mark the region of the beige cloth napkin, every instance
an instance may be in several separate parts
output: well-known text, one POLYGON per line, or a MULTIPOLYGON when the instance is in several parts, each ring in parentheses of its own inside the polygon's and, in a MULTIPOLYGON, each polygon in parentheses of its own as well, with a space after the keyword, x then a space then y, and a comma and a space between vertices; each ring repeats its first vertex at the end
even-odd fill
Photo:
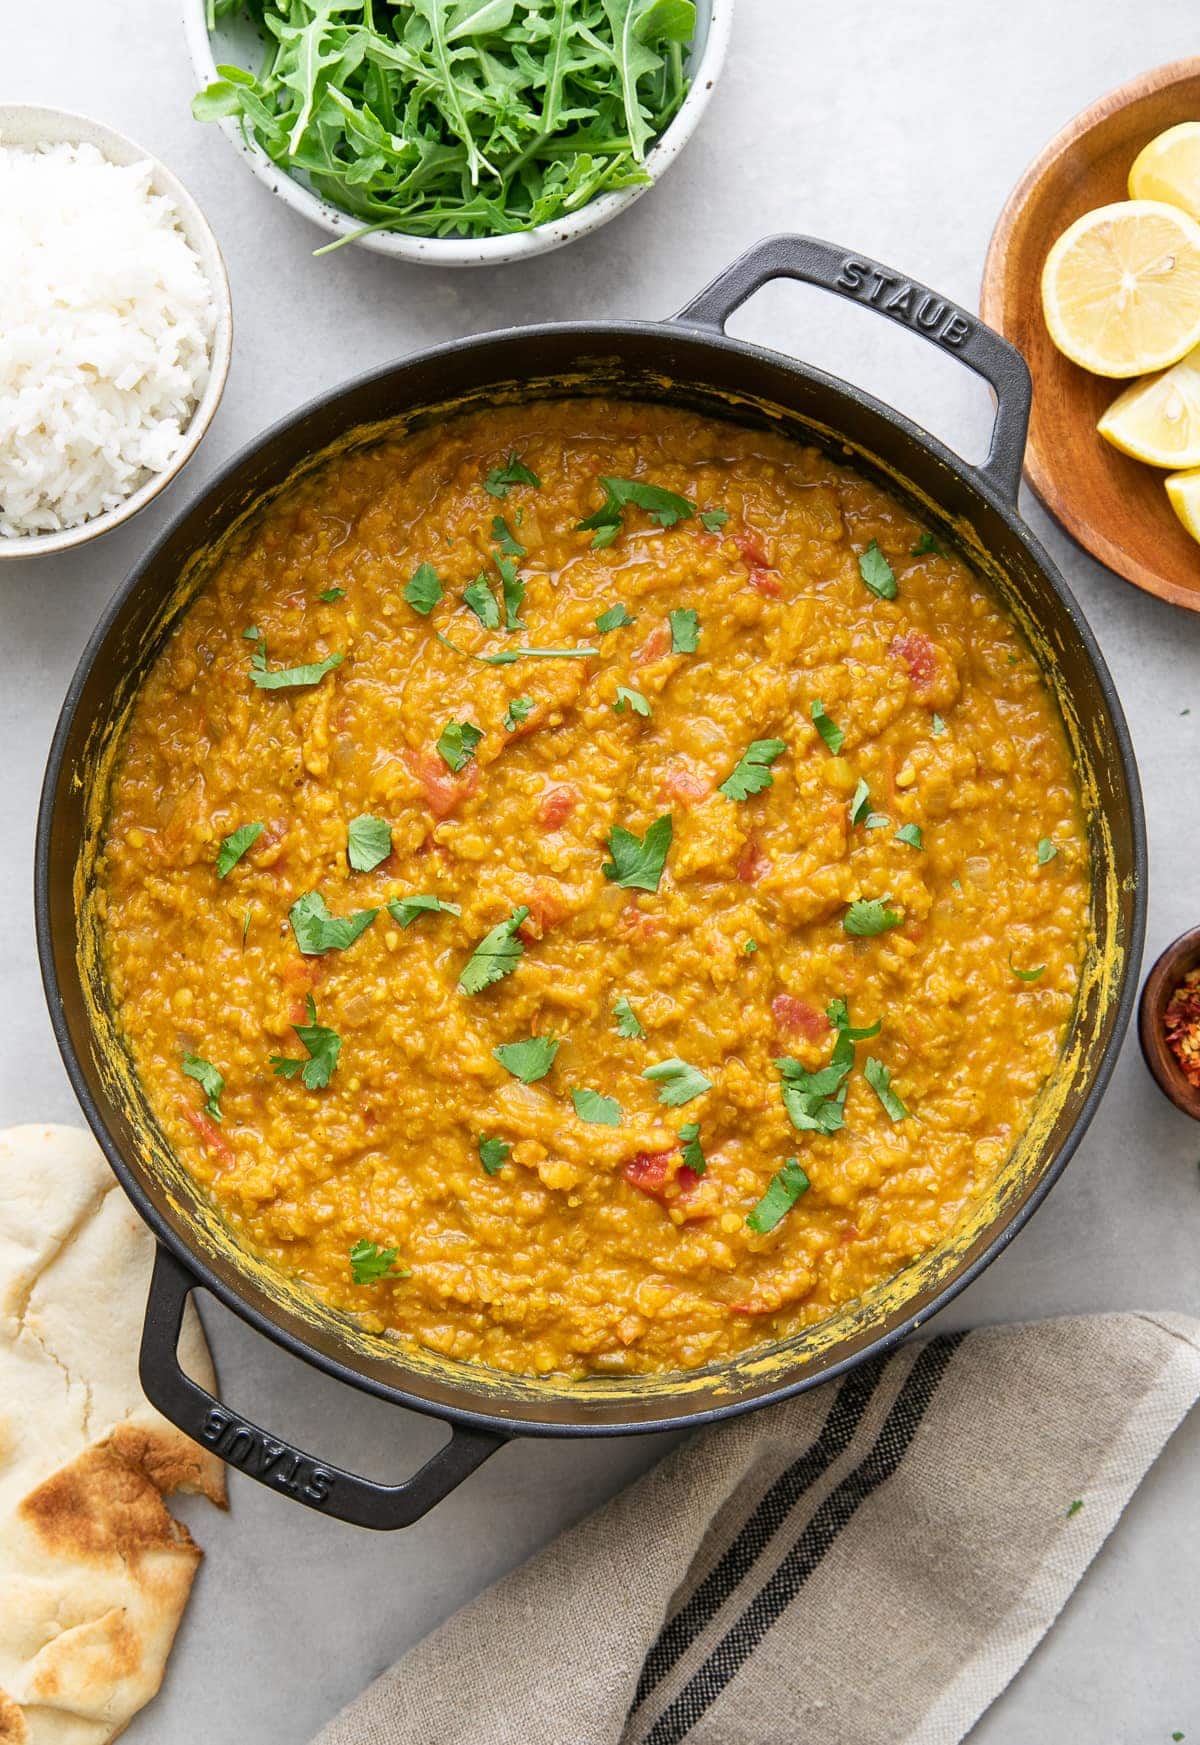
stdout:
POLYGON ((954 1745, 1008 1683, 1053 1621, 1148 1468, 1200 1392, 1200 1323, 1177 1315, 1144 1313, 1087 1317, 945 1335, 909 1345, 795 1401, 702 1431, 628 1489, 472 1602, 394 1665, 319 1735, 319 1745, 744 1745, 954 1745))

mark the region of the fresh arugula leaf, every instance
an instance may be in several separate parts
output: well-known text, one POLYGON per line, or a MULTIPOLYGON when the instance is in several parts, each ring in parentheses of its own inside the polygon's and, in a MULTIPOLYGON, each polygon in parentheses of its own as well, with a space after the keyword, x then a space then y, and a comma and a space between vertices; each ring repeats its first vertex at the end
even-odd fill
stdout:
POLYGON ((389 901, 387 907, 390 915, 401 927, 407 929, 421 914, 444 912, 457 916, 461 914, 461 908, 458 904, 446 902, 434 895, 420 893, 389 901))
POLYGON ((516 562, 513 558, 497 555, 496 562, 500 577, 505 610, 505 627, 509 632, 527 628, 519 616, 525 597, 525 582, 518 576, 516 562))
POLYGON ((915 557, 927 554, 946 555, 942 546, 931 532, 923 531, 911 549, 910 555, 915 557))
POLYGON ((1037 981, 1044 973, 1046 968, 1045 964, 1026 970, 1019 969, 1013 961, 1011 951, 1008 958, 1008 963, 1013 975, 1023 982, 1031 983, 1037 981))
POLYGON ((505 713, 503 724, 506 732, 512 733, 527 720, 535 705, 532 698, 525 696, 519 696, 510 700, 505 713))
POLYGON ((731 774, 720 784, 719 791, 734 801, 742 801, 771 787, 773 783, 771 766, 787 748, 785 741, 778 739, 754 740, 742 755, 731 774))
POLYGON ((669 813, 661 816, 650 825, 642 839, 619 825, 614 825, 606 840, 613 859, 602 866, 605 878, 623 887, 657 892, 673 835, 672 817, 669 813))
POLYGON ((390 824, 385 820, 369 814, 361 814, 351 821, 348 827, 347 855, 351 869, 362 872, 370 872, 388 858, 392 851, 392 833, 390 824))
POLYGON ((436 749, 452 772, 459 773, 474 754, 477 746, 484 736, 482 730, 472 723, 451 720, 446 723, 436 744, 436 749))
POLYGON ((648 719, 651 715, 651 705, 642 693, 634 689, 618 685, 616 698, 612 705, 614 712, 622 713, 627 707, 640 716, 648 719))
POLYGON ((339 652, 332 654, 323 660, 294 667, 268 670, 265 665, 265 651, 253 655, 250 676, 252 682, 258 689, 273 690, 292 688, 306 688, 314 686, 344 661, 344 655, 339 652), (263 665, 256 664, 261 657, 263 665))
POLYGON ((223 880, 263 832, 265 825, 260 820, 242 826, 223 838, 219 846, 216 862, 216 873, 223 880))
POLYGON ((880 598, 886 600, 894 599, 898 593, 898 585, 894 574, 877 541, 872 539, 865 551, 858 556, 858 567, 861 578, 870 591, 880 598))
POLYGON ((585 1088, 572 1088, 570 1093, 575 1112, 580 1119, 587 1123, 618 1127, 622 1118, 621 1108, 616 1099, 585 1088))
POLYGON ((729 520, 729 513, 720 507, 700 512, 699 520, 706 531, 713 533, 721 531, 729 520))
POLYGON ((638 14, 633 33, 641 43, 657 43, 664 40, 683 44, 690 41, 695 32, 696 18, 695 0, 650 0, 644 11, 638 14))
POLYGON ((902 826, 896 831, 894 839, 916 850, 923 850, 924 846, 922 829, 918 825, 910 823, 902 826))
POLYGON ((492 538, 497 544, 501 553, 512 558, 518 559, 528 554, 526 548, 517 540, 504 515, 497 514, 492 521, 492 538))
POLYGON ((487 1136, 481 1133, 478 1137, 478 1148, 480 1159, 484 1172, 490 1176, 494 1176, 500 1172, 512 1149, 511 1144, 499 1138, 487 1136))
POLYGON ((493 1055, 508 1072, 526 1084, 538 1082, 550 1072, 561 1043, 551 1036, 537 1036, 516 1042, 499 1045, 493 1049, 493 1055))
POLYGON ((850 826, 855 826, 865 819, 869 807, 870 797, 869 787, 864 779, 860 777, 857 782, 856 787, 848 808, 850 826))
POLYGON ((501 612, 486 575, 480 574, 464 590, 463 601, 486 629, 495 629, 499 627, 501 620, 501 612))
POLYGON ((676 1057, 671 1057, 644 1070, 641 1076, 658 1085, 658 1100, 661 1105, 672 1107, 682 1106, 712 1088, 712 1082, 697 1068, 676 1057))
POLYGON ((404 1279, 412 1276, 411 1268, 397 1266, 398 1251, 395 1247, 383 1248, 365 1240, 358 1240, 349 1251, 353 1281, 356 1285, 365 1286, 389 1279, 404 1279))
POLYGON ((694 653, 698 647, 700 628, 698 614, 693 608, 678 608, 670 611, 668 615, 671 633, 673 653, 694 653))
POLYGON ((529 915, 528 906, 520 905, 512 911, 511 915, 488 932, 476 947, 460 974, 457 985, 467 995, 477 994, 512 973, 524 952, 524 945, 517 932, 529 915))
POLYGON ((576 529, 594 531, 592 547, 602 547, 612 543, 621 527, 625 507, 631 505, 641 508, 664 528, 671 528, 681 520, 691 518, 696 512, 696 505, 690 500, 661 487, 643 481, 601 476, 599 481, 606 491, 606 501, 597 512, 576 524, 576 529))
POLYGON ((706 1171, 706 1159, 699 1140, 700 1130, 699 1123, 687 1123, 679 1130, 678 1135, 682 1148, 682 1166, 692 1170, 695 1175, 702 1176, 706 1171))
POLYGON ((774 1176, 768 1188, 746 1218, 746 1225, 757 1234, 766 1234, 775 1228, 810 1186, 809 1179, 796 1158, 790 1158, 774 1176))
POLYGON ((887 898, 881 899, 859 900, 850 905, 843 919, 844 931, 856 937, 873 937, 901 924, 903 916, 887 907, 887 898))
POLYGON ((1037 843, 1036 860, 1039 866, 1045 865, 1055 858, 1058 852, 1057 848, 1051 839, 1043 836, 1037 843))
POLYGON ((931 717, 931 730, 934 736, 939 736, 946 731, 946 724, 942 717, 935 711, 931 717))
POLYGON ((540 489, 542 481, 520 458, 514 450, 505 466, 491 469, 485 478, 484 490, 497 499, 505 499, 514 485, 526 485, 540 489))
POLYGON ((629 614, 623 604, 618 603, 602 612, 595 620, 596 628, 602 633, 607 633, 619 627, 632 625, 637 622, 637 618, 629 614))
POLYGON ((626 1039, 643 1039, 646 1033, 626 996, 619 996, 613 1008, 613 1017, 617 1033, 626 1039))
POLYGON ((444 590, 434 566, 428 562, 421 562, 403 591, 403 597, 410 606, 422 616, 427 616, 443 598, 444 590))
POLYGON ((891 1122, 897 1122, 907 1118, 909 1112, 900 1098, 891 1087, 891 1072, 881 1061, 869 1056, 864 1067, 864 1077, 875 1092, 891 1122))
POLYGON ((375 908, 358 911, 347 917, 335 917, 330 913, 322 896, 318 891, 311 891, 296 899, 289 911, 289 918, 299 950, 305 955, 322 955, 331 950, 342 950, 353 944, 374 920, 378 912, 375 908))
POLYGON ((336 1067, 342 1043, 340 1036, 332 1029, 318 1024, 315 1002, 311 993, 307 998, 308 1023, 292 1026, 310 1058, 306 1061, 278 1056, 270 1056, 270 1063, 277 1075, 292 1079, 299 1073, 306 1088, 316 1090, 327 1087, 336 1067))
POLYGON ((317 598, 324 603, 333 603, 345 596, 346 590, 340 587, 331 587, 319 592, 317 598))
POLYGON ((846 738, 843 730, 834 723, 825 711, 822 702, 818 699, 811 703, 810 712, 813 723, 820 736, 832 754, 839 755, 846 738))
POLYGON ((185 1053, 182 1058, 182 1072, 199 1083, 205 1096, 205 1111, 215 1122, 220 1123, 223 1119, 219 1104, 224 1087, 224 1079, 220 1071, 208 1061, 192 1053, 185 1053))

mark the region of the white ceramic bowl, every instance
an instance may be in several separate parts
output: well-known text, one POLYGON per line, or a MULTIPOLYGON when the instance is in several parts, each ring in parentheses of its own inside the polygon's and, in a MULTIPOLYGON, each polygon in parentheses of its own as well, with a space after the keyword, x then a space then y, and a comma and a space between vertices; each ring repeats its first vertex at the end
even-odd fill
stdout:
MULTIPOLYGON (((698 0, 696 34, 687 60, 691 85, 679 112, 646 154, 645 167, 652 181, 601 195, 570 215, 525 232, 486 238, 432 238, 385 230, 354 238, 357 246, 395 258, 438 267, 487 266, 516 261, 552 250, 596 229, 627 209, 660 178, 690 139, 709 100, 724 61, 730 35, 734 0, 698 0)), ((332 235, 348 237, 362 228, 362 221, 322 199, 303 180, 280 169, 242 129, 239 116, 229 116, 216 123, 269 190, 302 215, 332 235)), ((199 90, 218 79, 217 63, 254 67, 261 59, 262 45, 251 22, 241 15, 221 20, 210 40, 206 16, 206 0, 182 0, 187 40, 199 90)))
POLYGON ((51 555, 82 545, 125 522, 156 497, 180 471, 197 448, 212 419, 225 386, 232 348, 232 311, 227 273, 217 240, 198 205, 173 173, 149 152, 112 128, 75 113, 29 104, 0 104, 0 145, 30 147, 44 143, 92 144, 107 159, 122 165, 147 161, 152 165, 151 187, 172 202, 182 231, 196 254, 212 292, 216 315, 208 381, 186 429, 181 447, 167 469, 151 477, 117 506, 70 529, 0 538, 0 559, 51 555))

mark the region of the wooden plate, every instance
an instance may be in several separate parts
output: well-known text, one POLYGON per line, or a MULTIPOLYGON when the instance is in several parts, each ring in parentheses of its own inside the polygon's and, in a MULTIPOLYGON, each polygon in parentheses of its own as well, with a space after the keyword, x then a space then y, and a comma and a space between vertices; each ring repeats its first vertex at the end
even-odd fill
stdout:
POLYGON ((1152 70, 1109 94, 1071 121, 1026 171, 1002 211, 989 245, 981 297, 982 318, 1022 350, 1032 370, 1035 398, 1024 472, 1039 499, 1084 548, 1128 581, 1169 602, 1200 612, 1200 546, 1185 532, 1170 506, 1163 485, 1167 472, 1132 460, 1103 441, 1094 428, 1102 412, 1128 383, 1093 376, 1065 358, 1051 342, 1041 311, 1040 280, 1045 257, 1054 241, 1078 216, 1099 205, 1127 198, 1127 172, 1139 150, 1161 131, 1184 120, 1200 120, 1200 56, 1152 70))

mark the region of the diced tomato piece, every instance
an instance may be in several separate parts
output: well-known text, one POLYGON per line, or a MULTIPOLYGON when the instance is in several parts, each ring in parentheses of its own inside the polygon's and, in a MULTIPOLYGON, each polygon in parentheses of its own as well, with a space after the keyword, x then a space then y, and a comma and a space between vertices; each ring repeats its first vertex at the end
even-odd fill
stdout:
POLYGON ((456 777, 444 763, 438 753, 424 750, 411 750, 404 755, 409 768, 420 784, 427 804, 434 816, 440 820, 450 816, 463 799, 475 793, 479 784, 478 766, 474 760, 469 761, 462 773, 456 777))
POLYGON ((680 1189, 680 1198, 688 1198, 695 1190, 699 1184, 701 1178, 696 1172, 686 1165, 681 1165, 676 1174, 675 1179, 680 1189))
POLYGON ((753 1299, 742 1302, 728 1304, 729 1312, 749 1316, 753 1316, 772 1312, 771 1306, 759 1300, 753 1299))
POLYGON ((638 665, 647 664, 661 658, 669 652, 672 638, 669 624, 660 624, 651 631, 641 648, 634 657, 634 663, 638 665))
POLYGON ((635 896, 622 909, 618 923, 621 930, 629 938, 639 940, 648 940, 654 937, 658 930, 658 922, 655 916, 648 914, 641 910, 638 900, 635 896))
POLYGON ((558 830, 579 802, 579 790, 569 784, 548 787, 540 797, 537 815, 539 824, 549 830, 558 830))
POLYGON ((518 933, 527 943, 542 938, 547 929, 555 925, 565 917, 568 907, 558 880, 537 876, 519 900, 530 910, 528 918, 519 926, 518 933))
POLYGON ((677 1154, 673 1149, 658 1153, 638 1153, 624 1164, 623 1173, 629 1184, 652 1196, 661 1197, 668 1181, 671 1163, 677 1154))
POLYGON ((752 568, 770 569, 769 557, 760 535, 755 529, 748 528, 733 535, 734 542, 744 561, 752 568))
POLYGON ((736 875, 739 881, 748 884, 756 883, 770 867, 770 861, 752 835, 747 842, 736 868, 736 875))
POLYGON ((232 1164, 235 1159, 234 1151, 219 1127, 205 1111, 186 1103, 181 1107, 184 1117, 194 1129, 208 1150, 212 1152, 226 1165, 232 1164))
POLYGON ((937 653, 932 639, 923 632, 914 631, 892 640, 891 653, 904 661, 917 692, 929 687, 937 675, 938 669, 937 653))
POLYGON ((784 1033, 803 1035, 809 1041, 818 1041, 829 1028, 828 1019, 824 1014, 802 999, 782 991, 771 1000, 771 1012, 777 1030, 784 1033))
POLYGON ((663 791, 670 798, 688 801, 704 799, 711 791, 713 785, 710 779, 699 775, 683 766, 672 764, 668 769, 663 782, 663 791))
POLYGON ((755 567, 751 572, 750 581, 753 588, 762 595, 769 598, 779 598, 781 594, 781 585, 778 578, 772 571, 755 567))
POLYGON ((286 596, 286 603, 295 607, 303 607, 306 603, 306 596, 303 590, 298 590, 286 596))
POLYGON ((840 1240, 845 1244, 860 1239, 860 1232, 856 1225, 850 1224, 842 1231, 840 1240))

